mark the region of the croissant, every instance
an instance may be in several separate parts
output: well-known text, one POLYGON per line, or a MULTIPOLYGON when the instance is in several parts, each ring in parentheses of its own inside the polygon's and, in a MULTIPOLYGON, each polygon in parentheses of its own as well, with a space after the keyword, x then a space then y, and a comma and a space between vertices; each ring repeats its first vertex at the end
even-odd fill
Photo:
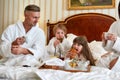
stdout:
POLYGON ((77 50, 73 48, 71 48, 69 52, 70 56, 70 59, 74 59, 77 55, 77 50))

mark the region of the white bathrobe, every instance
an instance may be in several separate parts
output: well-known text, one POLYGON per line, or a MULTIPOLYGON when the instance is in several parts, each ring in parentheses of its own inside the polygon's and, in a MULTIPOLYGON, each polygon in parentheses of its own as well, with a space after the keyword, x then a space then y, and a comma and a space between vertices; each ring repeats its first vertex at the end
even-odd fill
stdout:
MULTIPOLYGON (((18 62, 23 60, 26 60, 26 62, 24 61, 24 65, 26 65, 25 63, 29 63, 33 59, 37 61, 42 58, 43 58, 44 54, 45 43, 46 39, 45 41, 45 36, 43 30, 38 27, 38 25, 32 27, 31 30, 26 33, 25 29, 24 28, 23 23, 19 21, 20 22, 18 22, 15 24, 8 26, 6 30, 3 33, 1 37, 0 48, 0 55, 4 58, 10 58, 7 60, 12 59, 16 58, 15 59, 15 61, 17 56, 19 58, 20 56, 20 60, 18 60, 18 62), (25 55, 21 54, 19 55, 15 55, 11 53, 11 43, 15 40, 16 40, 17 37, 21 37, 24 36, 26 40, 26 42, 22 45, 21 46, 25 48, 26 48, 34 54, 32 56, 31 54, 25 55)), ((18 64, 17 62, 16 64, 18 64)), ((31 63, 30 65, 32 65, 31 63)))
POLYGON ((109 30, 108 33, 113 33, 117 35, 117 40, 115 41, 115 43, 108 41, 107 44, 104 47, 106 50, 111 50, 116 52, 116 54, 120 56, 120 20, 117 21, 112 24, 109 30), (109 45, 111 45, 109 46, 109 45), (110 46, 112 46, 110 47, 110 46))
MULTIPOLYGON (((113 41, 107 40, 107 43, 106 44, 103 42, 103 47, 104 47, 104 49, 106 49, 107 51, 110 51, 110 52, 113 51, 114 52, 114 54, 109 54, 108 56, 104 57, 102 59, 100 59, 100 61, 99 61, 101 63, 101 66, 104 66, 104 67, 109 67, 109 64, 113 59, 115 59, 116 57, 119 57, 120 58, 119 56, 120 56, 120 20, 116 21, 110 26, 110 29, 108 30, 108 33, 113 33, 117 35, 117 40, 114 42, 113 41)), ((120 60, 118 60, 120 64, 120 60)), ((118 61, 117 64, 118 64, 118 61)), ((114 65, 117 66, 117 65, 114 65)), ((118 67, 119 67, 120 65, 118 67)), ((118 69, 116 68, 116 69, 118 69)), ((115 69, 115 68, 114 69, 115 69)), ((113 70, 113 69, 112 69, 113 70)), ((116 70, 115 70, 116 71, 116 70)), ((120 70, 119 70, 120 71, 120 70)))
POLYGON ((63 56, 64 57, 66 53, 67 53, 71 46, 70 42, 65 38, 63 40, 61 44, 60 42, 60 44, 55 47, 57 48, 54 47, 54 43, 56 39, 56 37, 53 37, 49 42, 49 44, 47 46, 47 50, 49 54, 53 56, 54 55, 59 56, 61 52, 61 58, 63 56))

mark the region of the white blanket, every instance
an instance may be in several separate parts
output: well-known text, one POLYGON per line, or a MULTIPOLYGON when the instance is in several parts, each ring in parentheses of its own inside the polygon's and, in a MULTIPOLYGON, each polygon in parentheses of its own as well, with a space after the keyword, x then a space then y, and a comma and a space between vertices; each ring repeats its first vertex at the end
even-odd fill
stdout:
POLYGON ((29 67, 22 67, 18 66, 14 67, 10 66, 12 67, 8 66, 4 66, 0 65, 0 80, 41 80, 39 76, 34 72, 39 69, 35 68, 29 67))
POLYGON ((110 70, 104 68, 98 67, 92 67, 90 72, 77 72, 75 73, 62 71, 60 70, 44 69, 40 69, 29 67, 25 68, 27 67, 12 67, 4 66, 0 66, 0 78, 3 77, 4 79, 5 80, 5 79, 18 80, 120 80, 120 72, 118 73, 119 72, 114 72, 110 70))
MULTIPOLYGON (((73 72, 68 72, 60 70, 56 70, 48 69, 50 70, 46 69, 42 70, 41 68, 41 70, 37 70, 35 73, 43 80, 114 80, 112 79, 116 80, 120 80, 120 72, 118 73, 119 72, 114 72, 106 68, 99 67, 93 66, 92 65, 90 72, 78 72, 74 73, 76 72, 71 73, 73 72)), ((45 62, 48 64, 48 65, 52 63, 53 64, 54 64, 58 65, 63 64, 63 65, 65 64, 64 61, 60 61, 60 60, 56 58, 53 58, 45 62), (57 64, 56 63, 57 61, 57 64)))
MULTIPOLYGON (((8 66, 0 65, 0 79, 4 79, 5 80, 5 79, 18 80, 120 80, 120 72, 115 72, 106 68, 92 66, 90 72, 68 72, 61 70, 45 69, 40 69, 33 67, 23 67, 17 66, 11 67, 13 66, 8 66)), ((47 63, 49 63, 48 61, 47 63)), ((60 62, 61 64, 61 61, 60 62)))
POLYGON ((43 64, 42 61, 43 60, 39 60, 38 62, 38 60, 33 57, 35 56, 29 55, 22 55, 20 56, 20 55, 15 57, 11 58, 13 57, 9 58, 4 58, 0 60, 0 63, 6 66, 22 66, 26 65, 32 67, 39 67, 43 64))
POLYGON ((49 70, 45 69, 46 70, 39 70, 36 72, 41 79, 44 80, 120 80, 120 73, 116 73, 110 70, 104 68, 98 67, 92 67, 90 72, 80 72, 74 73, 68 72, 57 70, 51 70, 53 69, 49 70))

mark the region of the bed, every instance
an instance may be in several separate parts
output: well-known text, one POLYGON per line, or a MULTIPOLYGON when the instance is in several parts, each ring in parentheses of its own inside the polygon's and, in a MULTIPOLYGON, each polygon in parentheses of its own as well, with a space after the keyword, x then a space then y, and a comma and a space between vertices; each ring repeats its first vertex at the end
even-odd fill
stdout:
MULTIPOLYGON (((116 19, 114 17, 107 15, 99 13, 80 13, 82 14, 78 14, 67 17, 65 20, 52 23, 49 19, 47 25, 47 43, 48 43, 50 39, 54 36, 53 31, 53 27, 58 24, 62 23, 63 24, 67 27, 67 33, 66 35, 67 39, 70 39, 70 37, 79 36, 83 35, 86 36, 89 44, 90 48, 94 54, 94 57, 97 59, 102 55, 107 52, 103 49, 101 40, 101 36, 103 32, 107 32, 110 27, 110 26, 116 19)), ((37 72, 38 75, 44 80, 44 79, 47 80, 110 80, 114 79, 119 80, 120 78, 120 76, 118 76, 119 72, 115 72, 110 70, 106 68, 98 67, 91 67, 91 68, 90 72, 76 72, 78 73, 71 72, 73 73, 60 70, 56 70, 48 69, 50 70, 45 69, 37 72), (41 76, 44 75, 46 76, 41 76), (51 75, 52 77, 49 76, 51 75)), ((73 40, 72 38, 71 40, 73 40)))
MULTIPOLYGON (((90 71, 88 72, 71 72, 62 70, 48 69, 42 69, 33 67, 29 67, 13 66, 5 66, 1 64, 0 67, 0 80, 2 79, 5 80, 120 80, 120 72, 115 72, 110 70, 106 68, 98 67, 95 66, 91 67, 90 71)), ((98 53, 99 52, 98 49, 101 50, 104 48, 100 49, 101 47, 102 46, 97 43, 99 43, 101 44, 101 36, 102 32, 106 32, 109 28, 112 23, 117 20, 115 18, 108 15, 97 13, 81 13, 83 14, 79 14, 71 16, 67 18, 63 21, 59 21, 55 23, 53 23, 49 21, 47 24, 47 41, 49 42, 50 39, 54 36, 52 32, 53 26, 60 23, 64 23, 66 26, 68 30, 67 37, 71 37, 71 35, 69 36, 68 34, 76 35, 76 36, 85 35, 87 38, 90 44, 91 48, 91 50, 95 52, 96 49, 98 53), (98 44, 98 46, 96 45, 97 44, 98 44)))

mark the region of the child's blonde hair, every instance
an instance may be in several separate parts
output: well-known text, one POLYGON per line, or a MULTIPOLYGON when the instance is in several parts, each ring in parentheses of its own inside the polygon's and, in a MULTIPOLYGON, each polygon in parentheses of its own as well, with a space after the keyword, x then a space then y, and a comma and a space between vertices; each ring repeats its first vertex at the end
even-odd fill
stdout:
POLYGON ((55 34, 57 29, 60 29, 64 31, 66 35, 67 31, 67 29, 65 25, 63 24, 58 24, 54 26, 53 30, 54 36, 55 34))

